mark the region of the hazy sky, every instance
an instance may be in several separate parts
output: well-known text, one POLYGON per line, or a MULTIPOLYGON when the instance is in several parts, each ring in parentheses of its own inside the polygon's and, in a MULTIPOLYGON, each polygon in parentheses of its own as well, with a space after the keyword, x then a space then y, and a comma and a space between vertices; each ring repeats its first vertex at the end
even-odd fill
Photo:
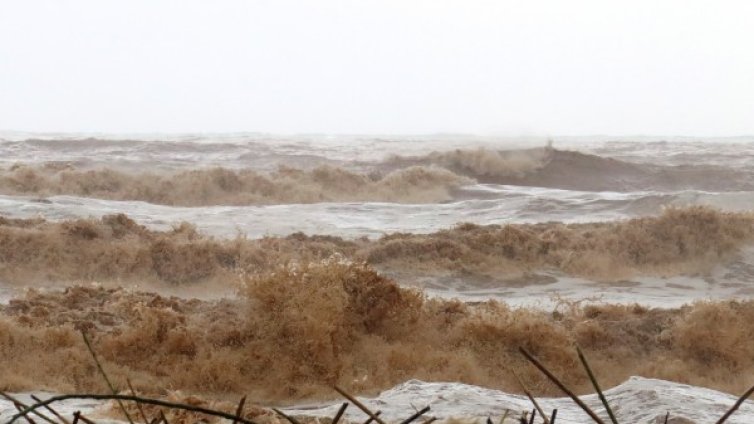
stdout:
POLYGON ((754 135, 754 1, 571 1, 448 1, 284 0, 254 1, 206 0, 146 1, 0 0, 0 129, 39 131, 95 131, 116 132, 237 131, 355 133, 420 133, 447 132, 556 135, 610 134, 695 135, 754 135))

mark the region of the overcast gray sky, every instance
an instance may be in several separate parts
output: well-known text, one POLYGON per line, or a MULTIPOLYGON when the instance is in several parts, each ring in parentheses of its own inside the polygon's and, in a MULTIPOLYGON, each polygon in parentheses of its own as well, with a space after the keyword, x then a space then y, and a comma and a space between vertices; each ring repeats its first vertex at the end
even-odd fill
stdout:
POLYGON ((451 132, 517 135, 647 134, 652 135, 754 135, 754 1, 571 1, 452 1, 218 0, 206 1, 0 0, 0 129, 39 131, 169 132, 205 131, 212 132, 238 131, 348 133, 418 133, 451 132))

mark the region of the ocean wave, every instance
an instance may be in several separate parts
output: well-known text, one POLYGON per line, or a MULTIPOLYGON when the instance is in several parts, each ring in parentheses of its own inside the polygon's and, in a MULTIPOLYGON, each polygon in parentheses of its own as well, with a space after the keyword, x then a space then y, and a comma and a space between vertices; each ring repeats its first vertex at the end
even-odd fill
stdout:
POLYGON ((5 390, 46 389, 71 393, 106 390, 78 331, 87 331, 112 380, 120 382, 130 376, 141 393, 161 393, 166 389, 218 396, 245 393, 260 401, 331 398, 334 383, 356 394, 385 389, 411 378, 438 381, 454 381, 519 393, 520 389, 511 368, 540 396, 556 395, 559 391, 521 357, 517 348, 526 347, 579 394, 591 391, 591 386, 576 357, 574 345, 583 348, 604 387, 612 387, 637 374, 738 393, 751 384, 749 377, 754 373, 752 330, 754 307, 752 301, 699 302, 679 309, 650 309, 636 305, 584 305, 564 302, 551 311, 510 307, 494 301, 473 305, 451 300, 428 299, 415 290, 404 289, 369 266, 336 258, 313 263, 286 266, 271 272, 243 277, 237 298, 218 301, 185 300, 125 289, 75 286, 61 291, 30 291, 0 308, 0 342, 6 366, 0 371, 5 390))
POLYGON ((552 223, 497 225, 461 224, 452 229, 428 234, 395 233, 376 239, 349 239, 333 236, 294 234, 284 237, 216 239, 202 235, 189 223, 176 223, 170 231, 149 230, 124 215, 109 215, 101 218, 50 222, 39 219, 0 219, 0 279, 16 282, 102 280, 129 281, 152 281, 178 283, 234 279, 235 274, 267 271, 285 263, 317 261, 337 253, 353 260, 365 260, 383 270, 409 279, 421 276, 458 276, 470 281, 481 280, 503 283, 542 269, 600 280, 612 281, 636 275, 683 275, 707 272, 717 265, 733 259, 736 253, 754 239, 754 216, 750 213, 723 212, 703 207, 667 208, 661 215, 614 222, 574 224, 552 223))
POLYGON ((483 183, 556 188, 572 190, 621 192, 641 190, 659 190, 666 191, 689 190, 730 191, 754 190, 754 175, 743 169, 734 169, 722 166, 705 164, 663 165, 622 161, 608 156, 602 156, 574 151, 556 149, 549 147, 520 150, 500 151, 487 149, 459 150, 444 152, 433 152, 423 156, 402 157, 396 156, 386 161, 386 166, 391 169, 412 165, 433 165, 440 166, 483 183))
POLYGON ((16 164, 0 170, 0 193, 8 195, 29 195, 40 196, 69 195, 114 200, 128 200, 178 206, 253 205, 337 202, 437 203, 466 198, 474 193, 458 189, 477 183, 598 192, 639 192, 654 191, 661 195, 684 191, 734 192, 754 190, 754 175, 744 170, 708 165, 689 165, 665 166, 624 162, 614 159, 572 151, 564 151, 546 147, 526 150, 500 151, 480 149, 433 152, 423 156, 409 157, 395 156, 384 161, 368 163, 361 162, 321 165, 323 159, 306 159, 296 155, 282 157, 276 170, 270 171, 216 167, 192 169, 176 168, 160 171, 145 171, 137 167, 96 167, 92 169, 67 162, 49 162, 43 165, 16 164), (285 165, 286 161, 299 166, 309 161, 313 166, 296 168, 285 165))
POLYGON ((412 166, 384 174, 362 174, 331 166, 322 166, 309 170, 282 167, 271 173, 261 173, 250 170, 233 170, 219 167, 215 168, 163 173, 135 173, 106 168, 87 170, 80 170, 65 164, 48 164, 43 167, 16 165, 0 173, 0 190, 3 194, 46 196, 63 194, 114 200, 136 200, 165 205, 190 206, 310 203, 344 201, 376 201, 410 203, 440 202, 452 199, 451 192, 474 180, 453 173, 443 168, 412 166))

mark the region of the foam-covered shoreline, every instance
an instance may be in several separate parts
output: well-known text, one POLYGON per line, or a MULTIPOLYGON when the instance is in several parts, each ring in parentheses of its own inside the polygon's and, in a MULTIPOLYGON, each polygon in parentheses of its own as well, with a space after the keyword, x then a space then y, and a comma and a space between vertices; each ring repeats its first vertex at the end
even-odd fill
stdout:
MULTIPOLYGON (((356 396, 360 402, 373 410, 380 410, 382 419, 397 422, 404 419, 420 405, 432 408, 424 416, 436 418, 439 423, 455 424, 507 417, 508 422, 532 410, 531 400, 522 395, 455 382, 426 382, 414 379, 401 383, 374 396, 356 396)), ((603 392, 620 422, 663 423, 668 413, 668 423, 682 424, 715 422, 738 400, 736 396, 718 391, 662 380, 633 376, 619 385, 603 392)), ((125 423, 121 410, 113 403, 84 400, 70 400, 56 403, 54 408, 63 415, 71 415, 77 411, 100 422, 125 423)), ((332 418, 341 406, 340 402, 323 401, 314 403, 306 402, 281 408, 287 415, 296 417, 297 421, 308 424, 332 418)), ((582 423, 591 420, 569 397, 544 397, 535 395, 541 408, 548 412, 557 409, 557 420, 567 423, 582 423)), ((216 409, 231 414, 235 412, 237 405, 230 401, 173 392, 167 396, 167 400, 216 409)), ((282 424, 286 421, 268 407, 247 404, 244 409, 244 417, 260 424, 282 424)), ((754 405, 746 401, 726 422, 732 424, 749 424, 754 418, 754 405)), ((163 409, 169 422, 186 422, 200 419, 200 414, 163 409)), ((344 411, 341 423, 361 423, 368 419, 367 414, 352 406, 344 411)), ((608 417, 596 394, 580 395, 581 400, 601 417, 608 417)), ((16 398, 28 404, 34 403, 31 394, 45 400, 54 394, 49 392, 15 393, 16 398)), ((0 419, 8 419, 18 411, 10 402, 0 398, 0 419)), ((159 416, 157 409, 146 405, 144 409, 149 418, 159 416)), ((135 415, 139 411, 129 404, 127 408, 135 415)))
MULTIPOLYGON (((438 417, 440 421, 454 424, 491 419, 494 423, 508 412, 507 419, 513 422, 525 411, 533 410, 531 402, 526 396, 507 393, 502 391, 452 382, 429 382, 410 380, 389 389, 376 396, 359 397, 360 401, 369 407, 383 411, 382 418, 398 421, 406 418, 407 412, 426 405, 432 408, 426 415, 438 417)), ((737 396, 703 388, 661 380, 635 376, 604 392, 619 422, 634 423, 664 423, 665 415, 669 414, 668 423, 686 424, 715 422, 736 402, 737 396)), ((569 397, 543 397, 535 395, 538 403, 548 415, 554 408, 558 410, 557 421, 567 423, 584 423, 592 421, 569 397)), ((287 414, 322 418, 334 416, 340 404, 323 402, 319 404, 296 406, 284 409, 287 414)), ((726 423, 747 424, 754 420, 754 405, 747 401, 729 419, 726 423)), ((606 420, 608 416, 596 394, 588 394, 579 398, 601 417, 606 420)), ((368 417, 356 408, 348 408, 344 418, 356 422, 364 422, 368 417)))

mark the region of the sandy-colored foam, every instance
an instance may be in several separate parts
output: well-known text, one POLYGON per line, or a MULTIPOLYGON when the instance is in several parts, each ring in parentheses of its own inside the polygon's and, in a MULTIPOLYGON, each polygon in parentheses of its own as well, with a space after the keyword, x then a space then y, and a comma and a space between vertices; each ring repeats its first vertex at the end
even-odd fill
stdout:
POLYGON ((423 155, 406 157, 394 156, 384 164, 392 169, 410 166, 440 166, 459 174, 487 183, 556 188, 587 191, 608 191, 617 192, 643 190, 684 190, 689 189, 719 191, 751 190, 754 186, 754 180, 751 175, 738 169, 719 166, 694 164, 674 166, 627 162, 609 157, 568 150, 560 150, 549 146, 542 148, 515 150, 465 149, 434 152, 423 155))
POLYGON ((412 378, 435 381, 457 381, 519 393, 511 370, 515 370, 539 395, 558 393, 517 352, 518 347, 529 349, 578 392, 590 391, 589 384, 575 357, 574 345, 582 346, 605 387, 616 385, 632 375, 661 378, 736 392, 751 384, 750 377, 754 372, 753 342, 754 302, 701 302, 678 309, 664 310, 635 306, 562 304, 554 310, 516 309, 492 301, 471 306, 457 301, 427 299, 419 292, 402 288, 365 265, 336 258, 311 264, 282 267, 273 272, 246 277, 237 298, 219 301, 182 300, 148 293, 92 287, 71 287, 62 292, 31 291, 0 310, 0 346, 5 364, 0 373, 0 388, 7 390, 46 389, 68 392, 106 390, 78 332, 88 332, 113 379, 122 385, 129 376, 139 391, 160 394, 170 389, 233 399, 244 393, 259 401, 333 397, 333 383, 357 393, 372 393, 412 378))
POLYGON ((0 219, 0 280, 17 283, 74 281, 160 282, 177 283, 237 281, 237 275, 264 272, 289 263, 305 263, 324 259, 336 254, 352 260, 369 262, 384 272, 406 279, 422 276, 455 276, 469 280, 502 281, 519 280, 529 273, 545 269, 570 275, 608 281, 620 280, 637 274, 664 276, 705 273, 717 264, 726 263, 741 247, 750 243, 754 234, 754 217, 748 213, 725 213, 702 207, 667 209, 661 216, 602 223, 564 225, 560 223, 479 226, 467 224, 428 235, 394 234, 374 240, 364 238, 352 240, 331 236, 310 236, 298 233, 285 237, 214 239, 201 235, 189 224, 176 224, 173 230, 164 232, 149 230, 123 215, 109 215, 99 220, 87 219, 58 222, 0 219))
POLYGON ((45 166, 32 166, 16 165, 0 172, 0 193, 45 196, 62 194, 116 200, 138 200, 158 204, 182 206, 237 205, 326 202, 331 201, 376 201, 410 203, 436 202, 450 200, 452 190, 474 181, 435 166, 414 166, 400 169, 383 175, 378 173, 362 174, 331 166, 321 166, 308 171, 283 166, 273 173, 262 173, 251 170, 233 170, 219 167, 166 173, 130 172, 107 168, 86 170, 59 164, 49 164, 45 166))

